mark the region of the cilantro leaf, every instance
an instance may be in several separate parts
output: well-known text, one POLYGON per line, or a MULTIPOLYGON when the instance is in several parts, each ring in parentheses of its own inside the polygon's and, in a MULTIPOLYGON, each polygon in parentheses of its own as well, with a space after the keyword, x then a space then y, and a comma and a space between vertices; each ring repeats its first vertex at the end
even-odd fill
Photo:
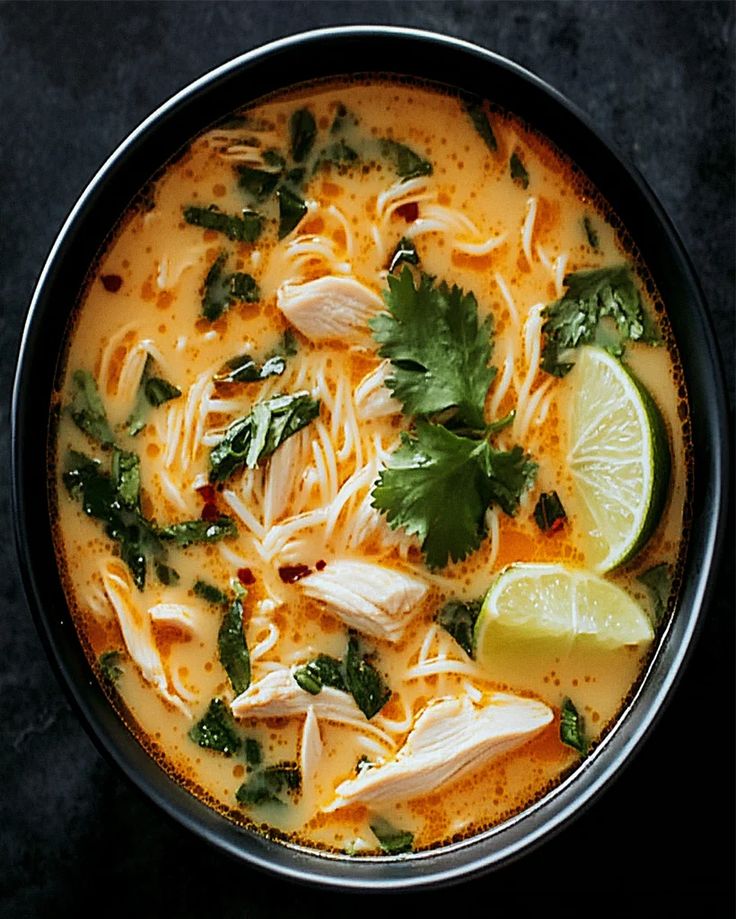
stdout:
POLYGON ((527 189, 529 184, 529 175, 522 160, 517 152, 513 152, 510 158, 509 163, 510 174, 513 181, 520 185, 523 189, 527 189))
POLYGON ((408 146, 388 138, 384 138, 379 141, 380 152, 391 164, 399 177, 406 180, 423 175, 431 175, 433 171, 432 165, 428 160, 424 159, 408 146))
POLYGON ((586 755, 588 744, 584 729, 584 720, 569 697, 565 697, 562 702, 560 714, 560 739, 562 743, 578 751, 582 755, 586 755))
POLYGON ((214 698, 202 719, 191 728, 187 736, 201 747, 222 753, 228 757, 238 752, 242 745, 242 741, 238 734, 234 720, 228 707, 220 698, 214 698))
POLYGON ((278 238, 282 239, 294 230, 307 212, 308 208, 304 200, 289 188, 282 186, 276 191, 279 207, 279 221, 278 238))
POLYGON ((313 147, 317 131, 317 125, 313 114, 306 107, 293 112, 289 121, 291 152, 294 162, 299 163, 305 160, 313 147))
POLYGON ((567 514, 556 491, 541 493, 533 512, 534 518, 540 530, 543 532, 552 534, 559 531, 567 518, 567 514))
POLYGON ((301 773, 296 763, 285 763, 279 765, 269 766, 253 773, 236 791, 236 799, 240 804, 255 806, 266 804, 285 804, 281 793, 293 794, 301 789, 301 773))
POLYGON ((185 548, 196 543, 212 543, 228 537, 236 536, 238 532, 236 524, 232 518, 223 515, 213 520, 197 519, 177 522, 161 528, 156 532, 160 539, 174 542, 178 547, 185 548))
POLYGON ((456 421, 470 428, 480 430, 485 429, 484 406, 487 392, 497 370, 489 365, 492 347, 491 317, 479 321, 476 297, 472 292, 466 293, 456 286, 450 287, 443 282, 436 287, 431 277, 423 273, 416 288, 410 269, 406 265, 399 277, 388 276, 388 290, 384 295, 389 312, 377 315, 370 323, 374 338, 380 345, 379 354, 392 360, 393 370, 386 383, 408 414, 431 416, 451 410, 456 421))
POLYGON ((304 391, 295 394, 278 396, 255 404, 249 415, 236 421, 229 427, 220 443, 213 448, 210 454, 210 482, 223 481, 243 467, 254 468, 260 460, 271 454, 289 437, 311 422, 319 413, 320 403, 304 391))
POLYGON ((230 605, 224 615, 218 634, 218 645, 219 659, 226 671, 234 692, 239 695, 247 689, 250 684, 251 672, 250 657, 243 629, 243 608, 241 600, 236 598, 230 605))
POLYGON ((183 214, 185 221, 191 225, 213 230, 225 234, 230 241, 255 242, 261 234, 263 223, 261 215, 248 209, 243 209, 241 217, 230 215, 219 210, 217 206, 213 204, 208 207, 189 206, 184 209, 183 214))
POLYGON ((495 153, 498 148, 498 144, 490 122, 489 118, 481 101, 467 101, 462 105, 470 118, 476 130, 490 151, 495 153))
POLYGON ((541 369, 560 378, 568 373, 574 363, 565 352, 592 342, 599 343, 615 356, 620 356, 624 349, 623 342, 627 340, 640 340, 653 344, 658 343, 655 329, 643 306, 640 294, 629 266, 619 265, 610 267, 574 272, 563 278, 566 290, 562 298, 546 306, 543 312, 545 319, 542 329, 545 339, 542 355, 541 369), (615 323, 615 327, 606 329, 602 321, 607 316, 615 323))
POLYGON ((88 371, 78 370, 73 373, 72 379, 76 388, 69 410, 76 425, 91 438, 104 446, 111 446, 114 442, 114 436, 110 427, 102 400, 94 378, 88 371))
POLYGON ((319 655, 296 669, 293 674, 295 680, 300 687, 311 694, 317 695, 325 685, 347 692, 348 691, 343 672, 343 663, 339 660, 324 654, 319 655))
POLYGON ((181 396, 181 391, 175 386, 163 378, 151 375, 155 360, 148 354, 142 371, 135 403, 132 411, 126 422, 129 436, 136 436, 145 427, 147 415, 151 407, 155 408, 166 402, 181 396))
POLYGON ((195 583, 193 588, 194 594, 212 604, 216 605, 225 604, 227 601, 227 595, 217 587, 199 578, 195 583))
POLYGON ((120 665, 122 658, 122 652, 116 649, 104 651, 98 658, 98 664, 102 675, 104 679, 110 686, 114 686, 123 675, 123 671, 120 665))
POLYGON ((537 468, 518 445, 510 451, 495 450, 485 441, 457 435, 441 426, 419 421, 415 434, 402 434, 402 444, 392 457, 391 465, 381 472, 373 491, 373 506, 386 515, 387 521, 392 528, 402 527, 410 534, 420 538, 429 568, 442 568, 450 560, 459 561, 478 548, 486 532, 485 511, 491 503, 499 504, 506 513, 513 514, 517 508, 521 494, 532 482, 537 468))
POLYGON ((368 720, 378 713, 389 700, 391 692, 376 669, 369 661, 370 655, 365 655, 361 653, 359 642, 355 636, 351 635, 349 639, 344 662, 345 674, 345 683, 349 692, 353 695, 354 700, 368 720))
POLYGON ((374 819, 370 824, 370 828, 378 840, 381 850, 388 854, 394 855, 406 852, 412 849, 414 837, 410 831, 404 831, 396 828, 388 821, 380 817, 374 819))
POLYGON ((450 599, 442 608, 437 615, 437 621, 457 642, 469 656, 473 657, 473 634, 475 623, 479 615, 483 600, 478 600, 467 602, 456 599, 450 599))
POLYGON ((227 253, 222 251, 209 268, 202 290, 202 313, 205 318, 211 321, 218 319, 233 303, 242 302, 255 303, 260 298, 260 291, 257 283, 251 275, 242 272, 226 273, 224 270, 227 259, 227 253))

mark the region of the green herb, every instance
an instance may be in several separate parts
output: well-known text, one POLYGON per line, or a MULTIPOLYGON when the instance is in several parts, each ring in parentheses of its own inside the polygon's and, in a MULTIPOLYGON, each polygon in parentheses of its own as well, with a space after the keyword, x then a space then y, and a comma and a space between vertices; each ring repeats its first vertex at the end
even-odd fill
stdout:
POLYGON ((258 213, 247 209, 242 209, 242 217, 233 216, 220 211, 215 204, 208 207, 190 206, 185 208, 183 212, 184 219, 189 224, 223 233, 232 241, 247 242, 251 243, 257 240, 262 231, 263 219, 258 213))
POLYGON ((499 147, 489 119, 482 102, 478 101, 465 101, 464 107, 478 133, 483 140, 490 151, 495 153, 499 147))
POLYGON ((358 153, 346 143, 344 139, 340 139, 324 148, 319 154, 313 169, 313 174, 326 165, 333 165, 339 167, 346 167, 355 164, 359 159, 358 153))
POLYGON ((106 525, 105 531, 108 536, 119 543, 121 560, 129 567, 135 584, 141 590, 145 587, 147 558, 163 558, 165 551, 159 539, 154 526, 141 515, 138 510, 127 507, 124 503, 113 479, 101 470, 101 463, 75 451, 70 451, 67 457, 63 480, 71 496, 82 501, 83 510, 87 515, 103 521, 106 525))
POLYGON ((214 381, 220 383, 240 383, 261 381, 275 375, 282 375, 286 366, 286 359, 278 354, 268 358, 260 366, 249 354, 243 354, 228 361, 214 377, 214 381))
POLYGON ((533 512, 534 518, 540 530, 547 533, 554 533, 560 530, 567 518, 564 508, 556 491, 546 493, 542 493, 539 498, 533 512))
POLYGON ((379 712, 390 698, 391 690, 387 687, 379 673, 368 660, 368 655, 361 654, 360 647, 358 640, 355 636, 350 636, 345 661, 345 682, 348 690, 363 713, 369 719, 379 712))
POLYGON ((254 738, 248 737, 244 739, 244 757, 247 764, 252 767, 255 767, 260 765, 262 761, 262 751, 260 743, 254 738))
POLYGON ((75 389, 69 410, 72 418, 77 426, 94 440, 104 446, 111 446, 114 442, 114 436, 108 422, 104 406, 95 381, 91 373, 83 370, 76 370, 72 377, 75 389))
POLYGON ((112 480, 121 504, 128 509, 138 510, 140 502, 140 459, 135 453, 122 450, 114 446, 111 465, 112 480))
POLYGON ((235 522, 232 518, 223 515, 213 520, 197 519, 174 523, 158 529, 157 534, 162 540, 173 541, 178 547, 185 548, 196 543, 210 543, 238 535, 238 531, 235 522))
POLYGON ((236 726, 230 710, 220 698, 214 698, 211 702, 205 716, 190 729, 188 737, 201 747, 214 750, 229 757, 240 750, 242 742, 238 735, 236 726))
POLYGON ((431 163, 421 157, 408 146, 390 139, 381 139, 379 143, 381 155, 390 161, 398 176, 406 180, 423 175, 431 175, 433 171, 431 163))
POLYGON ((366 754, 361 754, 356 764, 355 768, 355 772, 358 776, 365 770, 372 768, 374 768, 376 764, 368 759, 366 754))
POLYGON ((276 766, 271 766, 259 771, 254 772, 237 790, 236 797, 239 803, 244 805, 257 806, 269 803, 276 804, 285 804, 281 794, 298 792, 301 786, 301 776, 297 764, 284 764, 276 766))
POLYGON ((293 675, 295 680, 302 689, 314 695, 318 694, 325 685, 344 691, 348 691, 343 672, 342 662, 327 655, 321 654, 304 665, 297 668, 293 675))
POLYGON ((441 426, 418 421, 415 434, 402 433, 402 446, 394 452, 390 466, 381 472, 373 491, 373 506, 385 514, 391 528, 403 527, 408 534, 419 536, 429 568, 442 568, 450 560, 459 561, 478 548, 486 532, 485 513, 490 503, 498 504, 508 515, 516 512, 522 492, 530 486, 536 473, 536 466, 518 445, 509 451, 494 450, 485 439, 480 441, 457 435, 441 426))
POLYGON ((560 378, 574 366, 565 352, 592 342, 599 343, 600 336, 606 333, 601 321, 608 317, 615 322, 615 338, 610 331, 605 342, 600 342, 614 357, 623 354, 625 340, 639 340, 654 344, 658 342, 652 323, 645 311, 632 272, 626 264, 570 273, 564 279, 566 290, 562 298, 545 307, 543 313, 545 320, 542 330, 545 337, 541 365, 543 370, 560 378))
POLYGON ((412 241, 402 238, 397 245, 391 258, 388 269, 389 273, 393 273, 398 266, 403 263, 407 263, 415 266, 419 264, 419 258, 417 250, 412 241))
POLYGON ((210 454, 210 482, 223 481, 243 467, 254 468, 260 460, 271 454, 289 437, 307 425, 319 414, 320 404, 305 391, 293 394, 277 396, 254 405, 249 415, 235 422, 229 427, 220 443, 213 448, 210 454))
POLYGON ((279 227, 278 234, 280 240, 293 231, 307 212, 307 206, 303 199, 296 194, 285 187, 281 187, 276 193, 279 205, 279 227))
POLYGON ((193 590, 195 595, 213 604, 218 605, 227 603, 227 595, 217 587, 202 580, 197 580, 194 585, 193 590))
POLYGON ((451 635, 471 658, 473 655, 473 637, 474 627, 482 605, 482 600, 466 602, 456 599, 452 599, 445 604, 437 615, 437 622, 451 635))
POLYGON ((587 214, 583 218, 583 226, 588 242, 593 249, 599 249, 599 236, 593 225, 591 218, 587 214))
POLYGON ((660 563, 650 568, 638 576, 637 580, 647 589, 650 599, 652 608, 652 618, 655 625, 659 625, 662 621, 666 612, 672 581, 669 566, 665 563, 660 563))
POLYGON ((202 295, 202 314, 206 319, 213 321, 219 318, 226 309, 236 302, 256 302, 260 296, 260 290, 254 278, 248 274, 242 272, 226 273, 224 269, 227 258, 227 252, 221 252, 211 266, 205 279, 202 295))
POLYGON ((234 692, 239 695, 247 689, 250 683, 250 659, 243 628, 243 607, 240 599, 235 599, 225 613, 218 634, 218 643, 219 659, 227 673, 234 692))
POLYGON ((509 412, 506 416, 489 423, 486 426, 486 437, 497 433, 504 429, 513 423, 516 415, 516 410, 514 409, 509 412))
POLYGON ((159 561, 154 561, 154 570, 159 581, 159 582, 165 586, 170 586, 174 585, 180 581, 180 576, 175 569, 159 561))
POLYGON ((118 650, 109 650, 102 653, 98 659, 98 663, 102 676, 110 685, 114 686, 123 674, 123 670, 119 666, 122 660, 122 653, 118 650))
POLYGON ((523 188, 527 190, 529 183, 529 175, 519 155, 514 151, 510 158, 509 164, 510 172, 512 179, 523 188))
POLYGON ((280 345, 278 350, 282 352, 287 357, 296 355, 298 351, 298 342, 294 332, 291 328, 286 328, 282 335, 280 345))
POLYGON ((261 169, 239 164, 236 168, 239 187, 254 199, 259 202, 269 197, 275 190, 285 166, 285 162, 282 156, 275 150, 268 150, 263 154, 264 165, 270 168, 261 169))
POLYGON ((395 828, 393 825, 383 818, 377 817, 370 824, 370 828, 376 837, 383 852, 393 855, 411 851, 414 837, 412 833, 395 828))
POLYGON ((290 132, 291 155, 294 162, 299 163, 305 160, 311 151, 315 140, 317 128, 314 116, 308 109, 302 108, 292 113, 289 124, 290 132))
POLYGON ((157 407, 170 400, 181 396, 181 391, 175 386, 161 377, 152 376, 153 358, 148 354, 142 371, 134 407, 126 422, 129 436, 136 436, 145 426, 148 413, 150 407, 157 407))
POLYGON ((560 714, 560 739, 562 743, 577 750, 582 755, 586 754, 588 745, 584 732, 584 720, 570 699, 566 697, 562 702, 560 714))
POLYGON ((489 365, 492 346, 491 317, 479 321, 476 297, 472 292, 466 293, 456 286, 450 288, 444 282, 436 287, 432 278, 423 273, 416 288, 410 269, 405 266, 399 278, 388 275, 388 290, 384 295, 389 312, 380 314, 370 321, 373 336, 380 345, 379 354, 390 359, 393 365, 392 375, 385 382, 408 414, 431 416, 451 410, 455 420, 472 429, 485 429, 484 406, 489 386, 497 371, 489 365))

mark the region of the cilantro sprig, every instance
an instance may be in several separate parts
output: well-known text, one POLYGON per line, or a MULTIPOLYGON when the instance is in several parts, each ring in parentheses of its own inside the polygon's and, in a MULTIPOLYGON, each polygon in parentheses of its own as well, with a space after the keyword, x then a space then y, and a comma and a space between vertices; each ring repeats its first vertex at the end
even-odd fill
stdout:
POLYGON ((370 322, 374 338, 380 344, 379 354, 391 360, 393 367, 386 384, 401 403, 406 414, 429 417, 450 412, 455 421, 466 428, 485 430, 484 409, 485 398, 496 371, 489 363, 492 350, 492 327, 490 317, 479 321, 477 303, 474 294, 443 283, 436 285, 433 278, 422 273, 416 287, 411 270, 406 265, 398 277, 388 275, 388 289, 384 294, 388 312, 380 314, 370 322))
POLYGON ((490 505, 497 504, 509 515, 517 510, 521 494, 532 484, 537 468, 518 445, 510 451, 495 450, 487 441, 457 435, 443 426, 418 420, 415 433, 403 433, 401 447, 393 454, 390 466, 381 472, 373 491, 373 506, 384 513, 391 528, 403 527, 409 534, 419 537, 428 567, 443 568, 449 560, 459 561, 478 548, 486 534, 485 513, 490 505))

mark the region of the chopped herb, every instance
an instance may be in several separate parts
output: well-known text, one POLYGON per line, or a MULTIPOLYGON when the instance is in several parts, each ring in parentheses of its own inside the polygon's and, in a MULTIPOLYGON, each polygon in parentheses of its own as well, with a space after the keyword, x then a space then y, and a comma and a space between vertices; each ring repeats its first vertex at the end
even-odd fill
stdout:
POLYGON ((256 168, 245 165, 239 165, 235 168, 238 175, 238 186, 242 189, 256 201, 260 202, 269 197, 274 191, 280 179, 285 163, 283 158, 276 150, 270 150, 265 152, 263 159, 267 169, 256 168))
POLYGON ((381 850, 388 854, 394 855, 406 852, 412 849, 414 837, 411 832, 397 829, 393 825, 383 818, 377 817, 370 824, 370 828, 378 840, 381 850))
POLYGON ((173 542, 178 546, 184 548, 196 543, 211 543, 237 535, 237 526, 232 518, 223 515, 213 520, 197 519, 175 523, 161 528, 156 532, 160 539, 173 542))
POLYGON ((220 211, 215 204, 208 207, 190 206, 185 208, 183 214, 185 221, 189 224, 223 233, 232 241, 247 242, 251 243, 257 240, 262 231, 263 219, 259 213, 243 208, 241 217, 233 216, 220 211))
POLYGON ((296 167, 287 171, 284 176, 284 183, 289 186, 292 186, 291 190, 293 191, 300 188, 306 175, 306 167, 296 167))
POLYGON ((214 377, 214 381, 220 383, 240 383, 261 381, 269 377, 283 374, 286 366, 286 361, 284 357, 277 355, 267 358, 261 366, 248 354, 243 354, 228 361, 214 377))
POLYGON ((211 702, 207 711, 203 718, 190 729, 188 736, 201 747, 214 750, 229 757, 240 750, 242 743, 241 739, 238 735, 235 723, 228 706, 219 698, 214 698, 211 702))
POLYGON ((443 283, 436 286, 432 277, 422 273, 417 287, 410 270, 406 265, 399 277, 388 276, 388 290, 384 295, 389 312, 380 314, 369 322, 373 336, 380 346, 379 354, 390 359, 393 365, 392 374, 385 383, 409 415, 430 416, 451 411, 455 420, 470 428, 485 430, 484 405, 489 386, 497 371, 489 365, 492 346, 491 317, 479 321, 477 301, 474 294, 443 283))
POLYGON ((298 342, 294 332, 291 328, 287 328, 282 335, 280 346, 279 350, 287 357, 296 355, 298 351, 298 342))
POLYGON ((345 167, 355 164, 359 159, 358 153, 346 143, 344 139, 342 139, 330 144, 320 152, 313 169, 313 174, 326 165, 333 165, 339 167, 345 167))
POLYGON ((307 206, 303 199, 287 188, 282 186, 277 192, 277 196, 279 205, 279 227, 278 234, 280 240, 293 231, 307 212, 307 206))
POLYGON ((402 433, 402 445, 393 453, 390 465, 381 472, 373 491, 373 506, 384 514, 391 528, 403 527, 408 534, 418 536, 429 568, 442 568, 450 560, 459 561, 478 548, 486 532, 485 513, 489 505, 496 503, 508 514, 515 514, 522 493, 530 486, 536 473, 536 466, 518 445, 509 451, 494 450, 486 440, 477 440, 457 435, 441 426, 418 420, 415 433, 402 433))
POLYGON ((599 249, 599 236, 593 225, 591 218, 587 214, 583 218, 583 226, 588 242, 593 249, 599 249))
POLYGON ((368 660, 368 655, 361 654, 359 643, 355 636, 350 636, 345 661, 345 682, 348 690, 363 713, 369 719, 379 712, 390 698, 392 692, 386 685, 378 672, 368 660))
POLYGON ((419 264, 419 257, 415 246, 412 241, 402 238, 397 245, 391 258, 388 269, 389 273, 393 273, 398 266, 403 263, 407 263, 416 266, 419 264))
POLYGON ((307 108, 297 109, 292 115, 289 122, 291 151, 292 159, 297 163, 303 162, 309 154, 314 144, 317 128, 314 116, 307 108))
POLYGON ((408 146, 390 139, 381 139, 379 143, 381 155, 390 161, 398 176, 406 180, 423 175, 431 175, 433 171, 431 163, 421 157, 408 146))
POLYGON ((483 103, 479 101, 465 101, 464 107, 478 133, 483 140, 490 151, 495 153, 498 148, 498 144, 483 103))
POLYGON ((517 152, 513 152, 510 158, 509 165, 512 180, 519 184, 522 188, 527 189, 529 184, 529 175, 522 160, 517 152))
POLYGON ((437 615, 437 621, 457 642, 469 656, 473 657, 473 635, 474 627, 482 605, 482 600, 471 601, 467 602, 456 599, 452 599, 445 604, 437 615))
POLYGON ((175 386, 163 378, 151 375, 154 362, 152 357, 148 354, 142 371, 134 408, 126 422, 129 436, 136 436, 145 426, 148 413, 150 407, 157 407, 168 401, 181 396, 181 391, 175 386))
POLYGON ((369 759, 365 754, 361 754, 356 764, 355 773, 359 775, 365 770, 372 768, 374 768, 376 764, 369 760, 369 759))
POLYGON ((234 692, 239 695, 247 689, 250 683, 250 659, 243 628, 243 607, 240 599, 235 599, 230 605, 224 615, 218 635, 218 643, 219 659, 227 673, 234 692))
POLYGON ((114 686, 123 674, 123 669, 119 666, 122 660, 122 653, 118 650, 109 650, 102 653, 98 659, 98 663, 102 676, 110 685, 114 686))
POLYGON ((211 321, 217 320, 228 307, 237 302, 256 302, 260 296, 260 291, 257 283, 251 275, 241 272, 227 273, 223 270, 227 259, 227 253, 221 252, 211 266, 205 279, 202 296, 202 313, 205 318, 211 321))
POLYGON ((193 590, 195 595, 205 600, 210 603, 218 605, 227 603, 227 595, 217 587, 202 580, 197 580, 194 585, 193 590))
POLYGON ((277 396, 254 405, 249 415, 235 422, 229 427, 220 443, 213 448, 210 454, 210 482, 223 481, 243 467, 254 468, 260 460, 271 454, 289 437, 307 425, 319 414, 320 404, 305 391, 293 394, 277 396))
POLYGON ((665 563, 660 563, 650 568, 638 576, 637 580, 646 588, 650 598, 652 610, 652 618, 655 626, 661 623, 665 615, 670 594, 672 581, 669 566, 665 563))
POLYGON ((239 803, 245 805, 257 806, 269 803, 276 804, 285 804, 281 794, 298 792, 301 786, 301 775, 297 764, 284 764, 276 766, 271 766, 259 771, 254 772, 237 790, 236 797, 239 803))
POLYGON ((128 509, 137 510, 140 504, 140 461, 138 456, 134 453, 114 447, 111 465, 112 480, 121 504, 128 509))
POLYGON ((94 378, 88 371, 78 370, 72 375, 72 380, 76 388, 69 408, 71 416, 77 426, 94 440, 104 446, 111 446, 114 442, 114 437, 108 421, 103 403, 94 378))
POLYGON ((318 694, 325 685, 344 691, 348 691, 343 670, 342 662, 328 655, 320 654, 315 658, 294 671, 294 679, 302 689, 314 695, 318 694))
POLYGON ((586 754, 588 745, 584 732, 584 723, 583 719, 570 699, 566 697, 562 702, 560 714, 560 739, 562 743, 577 750, 582 755, 586 754))
POLYGON ((154 564, 154 569, 159 582, 165 586, 172 586, 179 582, 180 576, 175 569, 157 560, 154 564))
POLYGON ((113 479, 101 470, 101 464, 76 451, 70 451, 67 457, 63 480, 71 496, 82 501, 84 513, 106 523, 105 534, 119 543, 121 560, 129 567, 135 584, 141 590, 145 587, 147 558, 163 558, 165 551, 152 524, 142 516, 138 510, 127 507, 124 503, 113 479))
POLYGON ((567 518, 564 508, 556 491, 546 493, 542 493, 539 498, 533 512, 534 518, 540 530, 546 533, 551 534, 560 530, 567 518))
POLYGON ((582 271, 569 274, 564 278, 565 292, 562 298, 546 306, 543 312, 545 320, 542 330, 545 338, 542 354, 541 369, 560 378, 568 373, 574 362, 570 360, 569 350, 594 342, 599 343, 615 356, 623 354, 625 340, 639 340, 654 344, 658 342, 652 323, 645 311, 632 272, 626 264, 582 271), (608 335, 602 322, 607 316, 615 323, 615 335, 609 328, 608 335))
POLYGON ((514 409, 509 412, 506 416, 489 423, 486 426, 486 436, 492 435, 497 433, 504 429, 513 423, 516 415, 516 410, 514 409))
POLYGON ((244 739, 244 756, 246 763, 250 766, 255 767, 260 765, 262 761, 262 749, 260 743, 254 738, 248 737, 244 739))

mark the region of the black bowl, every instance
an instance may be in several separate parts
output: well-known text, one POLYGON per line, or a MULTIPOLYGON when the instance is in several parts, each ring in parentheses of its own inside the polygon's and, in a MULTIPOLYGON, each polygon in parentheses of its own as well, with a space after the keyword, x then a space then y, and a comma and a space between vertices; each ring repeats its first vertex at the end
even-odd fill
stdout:
POLYGON ((278 41, 231 61, 190 85, 155 112, 119 147, 91 181, 58 236, 39 279, 27 319, 17 367, 12 410, 13 494, 16 539, 28 602, 52 663, 94 741, 148 797, 182 824, 228 853, 293 879, 346 888, 395 889, 452 882, 501 864, 541 841, 582 808, 620 770, 647 733, 681 672, 709 596, 725 519, 727 443, 725 406, 717 353, 703 297, 683 245, 646 183, 591 127, 586 117, 551 87, 513 63, 471 44, 431 33, 383 27, 351 27, 316 31, 278 41), (46 487, 49 410, 69 315, 89 269, 127 207, 147 181, 196 134, 220 118, 263 95, 300 81, 360 73, 398 73, 477 93, 526 119, 568 154, 600 190, 631 235, 665 303, 681 356, 691 408, 694 473, 690 542, 676 614, 665 631, 636 694, 615 728, 575 774, 535 805, 503 825, 467 841, 397 859, 326 856, 271 840, 231 823, 174 783, 143 749, 107 701, 85 657, 68 610, 55 558, 50 525, 50 497, 46 487))

